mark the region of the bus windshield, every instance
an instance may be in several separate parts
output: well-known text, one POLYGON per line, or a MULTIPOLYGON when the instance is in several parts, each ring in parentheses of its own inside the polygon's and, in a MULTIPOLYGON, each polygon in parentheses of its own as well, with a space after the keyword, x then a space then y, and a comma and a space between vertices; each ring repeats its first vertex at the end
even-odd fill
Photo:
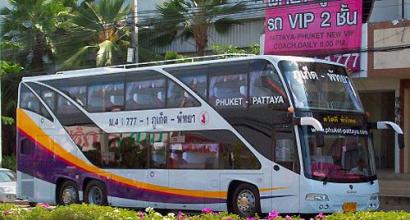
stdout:
POLYGON ((375 179, 375 171, 373 158, 373 154, 368 135, 352 135, 326 134, 324 137, 324 147, 317 147, 314 134, 311 130, 303 126, 301 129, 301 137, 302 149, 304 161, 305 173, 306 177, 323 181, 338 182, 350 183, 351 182, 365 182, 375 179))
POLYGON ((301 109, 315 109, 349 111, 362 112, 362 106, 356 92, 353 88, 351 81, 347 75, 344 67, 335 65, 325 64, 327 63, 309 62, 281 61, 279 63, 279 67, 286 80, 292 94, 295 107, 301 109))

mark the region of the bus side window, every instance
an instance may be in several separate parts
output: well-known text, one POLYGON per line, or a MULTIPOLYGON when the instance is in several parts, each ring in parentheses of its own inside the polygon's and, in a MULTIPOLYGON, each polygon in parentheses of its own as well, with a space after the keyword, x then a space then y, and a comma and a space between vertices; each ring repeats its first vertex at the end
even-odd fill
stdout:
POLYGON ((90 112, 105 112, 118 111, 123 110, 124 104, 124 83, 120 82, 115 82, 113 83, 109 83, 90 85, 88 88, 88 101, 87 105, 90 112))
POLYGON ((167 160, 167 145, 168 133, 151 133, 150 136, 150 153, 149 151, 150 159, 150 168, 158 169, 162 169, 166 168, 167 160))
POLYGON ((169 68, 163 69, 166 71, 172 74, 180 80, 197 94, 206 100, 207 100, 207 83, 208 65, 199 65, 197 66, 192 66, 173 68, 169 68))
POLYGON ((193 107, 200 106, 200 103, 186 91, 181 87, 171 80, 168 80, 167 104, 167 107, 181 108, 184 107, 193 107))
POLYGON ((165 85, 166 87, 165 80, 164 76, 154 76, 148 79, 146 77, 141 79, 135 78, 136 81, 127 81, 126 86, 126 105, 125 109, 128 110, 156 109, 165 107, 165 85))
POLYGON ((208 99, 209 103, 217 108, 239 108, 248 106, 248 83, 249 61, 239 61, 223 64, 216 64, 210 65, 209 70, 209 95, 208 99))
POLYGON ((293 128, 289 127, 289 128, 286 127, 282 128, 274 128, 273 143, 274 141, 273 161, 283 166, 284 167, 297 173, 300 173, 300 169, 298 153, 295 138, 295 136, 293 132, 293 128))
POLYGON ((287 101, 287 96, 284 88, 279 77, 278 73, 273 65, 267 61, 263 60, 256 60, 251 62, 251 67, 249 75, 250 80, 249 85, 250 89, 249 93, 250 101, 250 106, 253 107, 270 105, 277 106, 283 106, 287 101))
POLYGON ((72 99, 80 105, 80 106, 85 107, 86 105, 87 87, 85 86, 71 86, 67 87, 62 87, 60 88, 62 92, 63 92, 72 99))
MULTIPOLYGON (((46 118, 51 121, 53 121, 52 117, 47 110, 42 104, 38 98, 24 85, 21 85, 20 98, 20 108, 36 113, 46 118)), ((37 85, 32 83, 31 83, 32 86, 37 85)))
POLYGON ((246 107, 248 98, 247 93, 247 74, 227 74, 223 75, 211 76, 209 80, 209 102, 214 106, 218 108, 235 107, 246 107))

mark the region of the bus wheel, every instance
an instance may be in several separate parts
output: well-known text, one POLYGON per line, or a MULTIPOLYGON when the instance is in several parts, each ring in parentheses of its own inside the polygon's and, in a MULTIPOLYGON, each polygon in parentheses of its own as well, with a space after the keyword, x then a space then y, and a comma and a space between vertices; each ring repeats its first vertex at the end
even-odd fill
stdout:
POLYGON ((79 203, 79 198, 78 189, 76 183, 72 181, 68 180, 64 182, 63 183, 60 187, 58 199, 58 204, 61 205, 67 205, 77 203, 79 203))
POLYGON ((104 184, 99 181, 93 180, 89 182, 86 187, 85 192, 84 200, 86 203, 98 205, 107 205, 107 195, 106 190, 104 184))
POLYGON ((251 217, 255 216, 255 214, 260 212, 260 201, 259 194, 256 188, 249 184, 243 183, 238 186, 237 186, 233 192, 233 194, 232 198, 230 202, 231 202, 232 211, 242 217, 251 217))

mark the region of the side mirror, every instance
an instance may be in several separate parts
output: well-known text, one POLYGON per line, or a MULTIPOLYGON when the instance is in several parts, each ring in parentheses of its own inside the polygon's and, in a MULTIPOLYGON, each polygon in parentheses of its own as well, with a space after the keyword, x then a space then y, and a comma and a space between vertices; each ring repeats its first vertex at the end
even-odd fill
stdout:
POLYGON ((369 123, 369 125, 368 127, 372 129, 390 129, 394 131, 398 134, 398 145, 399 149, 403 149, 405 147, 404 143, 404 139, 403 132, 399 125, 396 124, 396 123, 388 121, 378 121, 375 123, 369 123))
POLYGON ((298 125, 314 127, 312 128, 316 131, 314 131, 315 138, 317 146, 318 147, 323 147, 324 145, 324 130, 322 124, 316 119, 312 117, 302 117, 300 118, 294 118, 294 124, 298 125))
POLYGON ((404 141, 404 135, 402 134, 398 134, 398 145, 399 149, 404 149, 405 146, 404 141))

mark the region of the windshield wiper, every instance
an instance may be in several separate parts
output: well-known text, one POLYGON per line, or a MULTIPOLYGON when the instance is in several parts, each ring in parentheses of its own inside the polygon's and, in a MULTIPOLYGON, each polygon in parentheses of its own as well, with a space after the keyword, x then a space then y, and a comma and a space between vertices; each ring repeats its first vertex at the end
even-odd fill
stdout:
POLYGON ((328 179, 329 179, 328 175, 327 175, 322 178, 318 180, 323 181, 323 185, 326 185, 328 183, 328 179))

